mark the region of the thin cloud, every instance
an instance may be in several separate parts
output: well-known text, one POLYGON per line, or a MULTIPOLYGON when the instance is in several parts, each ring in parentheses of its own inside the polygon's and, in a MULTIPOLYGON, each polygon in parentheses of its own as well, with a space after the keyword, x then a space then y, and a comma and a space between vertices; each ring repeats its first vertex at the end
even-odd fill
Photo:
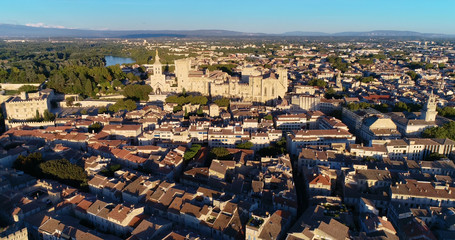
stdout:
POLYGON ((28 23, 24 25, 31 27, 48 28, 53 28, 66 29, 67 27, 59 25, 50 25, 43 23, 39 22, 41 23, 28 23))

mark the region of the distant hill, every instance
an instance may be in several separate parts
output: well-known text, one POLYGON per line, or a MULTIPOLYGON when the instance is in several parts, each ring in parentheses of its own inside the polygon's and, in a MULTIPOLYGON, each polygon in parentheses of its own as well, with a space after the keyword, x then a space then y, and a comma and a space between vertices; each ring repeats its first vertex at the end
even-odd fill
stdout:
POLYGON ((286 32, 280 35, 287 36, 327 36, 331 35, 329 33, 319 32, 315 32, 297 31, 294 31, 290 32, 286 32))
POLYGON ((455 35, 438 34, 432 33, 423 33, 411 31, 406 31, 384 30, 374 30, 376 31, 360 32, 341 32, 332 34, 320 32, 304 32, 300 31, 290 32, 283 33, 283 35, 288 36, 323 36, 356 37, 455 37, 455 35))
POLYGON ((0 37, 13 37, 36 38, 59 37, 72 37, 95 38, 139 38, 162 37, 185 37, 200 36, 204 37, 217 36, 223 37, 224 36, 260 36, 265 34, 255 33, 247 33, 223 30, 124 30, 120 31, 110 30, 90 30, 76 29, 54 28, 47 28, 26 26, 22 25, 0 24, 0 37))
POLYGON ((280 34, 251 33, 234 31, 220 30, 93 30, 75 29, 34 27, 21 25, 5 24, 0 24, 0 37, 5 38, 37 38, 60 37, 98 38, 140 38, 163 37, 246 37, 250 36, 254 37, 267 36, 339 36, 368 37, 455 37, 455 35, 451 35, 427 33, 423 33, 408 31, 398 31, 382 30, 366 32, 343 32, 330 34, 322 32, 311 32, 299 31, 287 32, 280 34))
POLYGON ((377 31, 361 32, 342 32, 333 34, 333 36, 350 36, 371 37, 376 37, 374 36, 383 37, 443 37, 448 36, 450 35, 441 34, 427 33, 423 33, 411 31, 405 31, 383 30, 375 30, 377 31))

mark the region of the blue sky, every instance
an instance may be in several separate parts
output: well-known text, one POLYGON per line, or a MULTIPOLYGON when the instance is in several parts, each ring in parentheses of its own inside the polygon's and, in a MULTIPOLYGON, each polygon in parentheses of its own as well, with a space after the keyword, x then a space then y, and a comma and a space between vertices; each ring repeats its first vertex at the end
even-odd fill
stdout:
POLYGON ((176 30, 219 29, 249 32, 280 33, 290 31, 320 31, 329 33, 347 31, 393 30, 405 30, 434 33, 442 33, 455 34, 455 0, 311 0, 206 0, 89 0, 0 0, 0 23, 17 24, 36 26, 55 26, 71 28, 94 29, 131 30, 176 30))

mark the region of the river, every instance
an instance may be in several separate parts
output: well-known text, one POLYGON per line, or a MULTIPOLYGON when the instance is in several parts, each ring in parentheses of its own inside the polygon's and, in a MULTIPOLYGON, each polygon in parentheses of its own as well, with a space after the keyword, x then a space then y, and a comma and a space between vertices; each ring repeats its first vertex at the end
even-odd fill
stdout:
POLYGON ((135 63, 135 61, 131 58, 118 57, 112 56, 105 56, 106 66, 110 66, 118 64, 124 64, 135 63))

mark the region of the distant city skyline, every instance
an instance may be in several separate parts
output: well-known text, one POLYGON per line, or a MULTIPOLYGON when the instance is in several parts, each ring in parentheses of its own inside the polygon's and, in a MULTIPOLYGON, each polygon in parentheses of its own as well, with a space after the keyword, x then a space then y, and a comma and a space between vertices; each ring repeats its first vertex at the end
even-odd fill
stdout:
POLYGON ((0 10, 0 23, 25 25, 29 26, 105 30, 184 30, 217 29, 256 33, 280 33, 292 31, 324 32, 329 33, 352 31, 392 30, 432 33, 455 34, 455 15, 451 14, 455 6, 455 1, 445 0, 434 1, 412 0, 393 1, 389 0, 376 1, 354 0, 339 1, 335 0, 317 1, 296 0, 274 1, 267 0, 257 1, 241 1, 237 0, 225 1, 218 1, 200 0, 196 1, 174 0, 161 1, 123 0, 16 0, 14 1, 4 1, 0 10))

